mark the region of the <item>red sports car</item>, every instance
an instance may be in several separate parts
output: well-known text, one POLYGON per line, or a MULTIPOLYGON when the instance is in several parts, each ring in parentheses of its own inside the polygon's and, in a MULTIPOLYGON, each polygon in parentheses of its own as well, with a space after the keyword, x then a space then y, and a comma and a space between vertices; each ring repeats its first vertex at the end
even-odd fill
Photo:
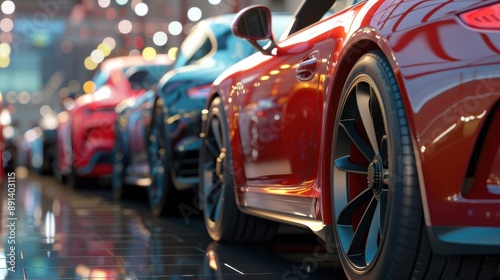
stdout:
POLYGON ((148 78, 150 70, 160 67, 166 71, 172 62, 166 55, 159 55, 152 60, 147 60, 140 56, 132 56, 112 58, 105 61, 95 75, 93 80, 97 89, 92 93, 83 95, 76 99, 74 108, 68 111, 69 115, 60 115, 60 125, 57 131, 58 143, 58 173, 63 175, 72 174, 73 178, 72 183, 76 186, 80 184, 79 178, 85 177, 96 178, 103 175, 111 175, 113 166, 111 153, 115 142, 114 125, 116 117, 115 106, 124 99, 144 93, 151 85, 148 78))
POLYGON ((275 43, 271 30, 270 10, 263 6, 254 6, 241 11, 233 23, 233 32, 252 43, 260 52, 240 62, 222 74, 215 82, 203 116, 203 143, 200 154, 200 192, 207 230, 214 240, 237 241, 268 240, 275 234, 278 222, 309 228, 323 240, 330 251, 337 251, 347 276, 352 279, 455 279, 493 278, 498 268, 500 249, 500 110, 500 1, 421 1, 383 0, 355 1, 321 1, 305 0, 297 11, 286 36, 275 43), (256 42, 269 41, 265 48, 256 42))

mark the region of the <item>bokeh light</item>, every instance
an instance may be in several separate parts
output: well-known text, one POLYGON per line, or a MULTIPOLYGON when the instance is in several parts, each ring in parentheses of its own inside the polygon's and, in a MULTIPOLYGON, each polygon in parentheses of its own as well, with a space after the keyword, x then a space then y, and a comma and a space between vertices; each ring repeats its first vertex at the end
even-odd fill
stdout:
POLYGON ((97 49, 95 50, 93 50, 90 56, 93 61, 98 64, 102 62, 104 60, 105 56, 103 52, 101 50, 97 49))
POLYGON ((177 21, 174 21, 169 24, 168 29, 169 33, 175 36, 180 34, 182 31, 182 25, 181 23, 177 21))
POLYGON ((106 14, 106 18, 109 20, 114 20, 116 18, 117 14, 117 13, 116 9, 112 8, 107 8, 105 14, 106 14))
POLYGON ((1 10, 4 14, 9 15, 13 13, 14 13, 16 7, 15 6, 14 2, 9 0, 5 0, 1 5, 1 10))
POLYGON ((45 116, 52 112, 52 108, 48 105, 43 105, 40 109, 40 114, 41 116, 45 116))
POLYGON ((79 81, 75 79, 71 80, 68 84, 68 88, 71 92, 76 93, 80 90, 80 87, 81 85, 79 81))
POLYGON ((103 42, 104 43, 99 44, 97 48, 97 49, 101 51, 105 57, 109 56, 111 53, 112 49, 108 44, 103 42))
POLYGON ((168 57, 172 60, 175 60, 177 56, 178 49, 177 47, 173 47, 169 49, 167 53, 168 57))
POLYGON ((13 37, 11 33, 9 32, 5 32, 0 35, 0 41, 6 43, 11 43, 13 39, 13 37))
POLYGON ((110 3, 110 0, 98 0, 98 4, 101 8, 105 8, 109 7, 110 3))
POLYGON ((8 57, 11 53, 11 48, 9 44, 5 43, 0 43, 0 57, 8 57))
POLYGON ((114 38, 110 37, 106 37, 103 41, 103 43, 107 44, 111 49, 114 49, 116 46, 116 42, 114 38))
POLYGON ((92 70, 96 69, 98 65, 98 64, 93 61, 90 56, 88 57, 84 60, 84 65, 86 69, 91 71, 92 70))
POLYGON ((142 55, 144 59, 149 61, 153 60, 156 56, 157 54, 155 49, 151 47, 147 47, 143 50, 142 55))
POLYGON ((73 44, 72 41, 68 40, 64 40, 61 44, 61 50, 62 52, 67 54, 71 52, 72 52, 73 48, 73 44))
POLYGON ((163 46, 167 43, 168 39, 168 37, 166 33, 162 31, 157 31, 153 36, 153 41, 155 45, 159 46, 163 46))
POLYGON ((0 117, 0 124, 3 126, 9 126, 12 122, 11 114, 10 111, 6 108, 5 108, 1 110, 0 117))
POLYGON ((134 48, 138 49, 142 49, 143 48, 145 43, 143 38, 140 36, 138 36, 134 38, 133 43, 134 48))
POLYGON ((70 93, 68 88, 66 87, 64 87, 60 89, 59 91, 59 95, 61 98, 65 98, 68 97, 70 93))
POLYGON ((208 0, 209 3, 213 5, 217 5, 221 3, 221 0, 208 0))
POLYGON ((8 91, 6 95, 6 99, 8 103, 13 104, 17 102, 17 93, 14 91, 8 91))
POLYGON ((12 31, 12 30, 14 26, 14 22, 9 18, 3 18, 0 22, 0 29, 4 32, 8 32, 12 31))
POLYGON ((3 132, 3 137, 6 138, 11 138, 15 136, 15 129, 11 126, 5 126, 3 129, 2 134, 3 132))
POLYGON ((192 7, 188 10, 187 15, 189 20, 193 21, 197 21, 201 19, 202 15, 202 10, 197 7, 192 7))
POLYGON ((145 16, 148 12, 149 9, 146 3, 141 2, 136 5, 134 9, 135 13, 139 16, 145 16))
POLYGON ((128 3, 128 0, 116 0, 116 3, 119 5, 124 5, 128 3))
POLYGON ((130 49, 129 55, 132 56, 137 55, 141 55, 141 52, 140 51, 136 49, 132 49, 131 51, 130 49))
POLYGON ((10 57, 0 56, 0 68, 7 68, 10 64, 10 57))
POLYGON ((132 30, 132 24, 129 20, 125 19, 123 20, 121 20, 118 24, 118 31, 123 34, 127 34, 131 32, 132 30))
POLYGON ((17 99, 20 104, 25 104, 29 103, 31 98, 30 94, 26 91, 22 91, 17 95, 17 99))
POLYGON ((83 91, 86 93, 91 93, 95 91, 96 87, 95 83, 92 81, 86 81, 83 85, 83 91))

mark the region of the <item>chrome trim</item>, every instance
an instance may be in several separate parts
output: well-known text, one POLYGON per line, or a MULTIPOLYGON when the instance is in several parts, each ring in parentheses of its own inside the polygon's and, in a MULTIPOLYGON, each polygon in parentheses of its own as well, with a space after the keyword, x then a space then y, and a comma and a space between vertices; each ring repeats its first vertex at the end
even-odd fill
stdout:
POLYGON ((243 213, 267 219, 286 224, 299 227, 311 229, 310 230, 323 240, 326 240, 326 235, 325 231, 326 225, 324 225, 322 221, 312 218, 297 216, 292 214, 282 213, 261 209, 250 207, 241 207, 240 209, 243 213))
POLYGON ((249 207, 274 212, 310 219, 316 219, 316 214, 315 199, 308 197, 285 196, 281 195, 265 194, 257 192, 252 192, 252 188, 242 188, 243 193, 242 196, 243 200, 241 201, 242 207, 249 207))

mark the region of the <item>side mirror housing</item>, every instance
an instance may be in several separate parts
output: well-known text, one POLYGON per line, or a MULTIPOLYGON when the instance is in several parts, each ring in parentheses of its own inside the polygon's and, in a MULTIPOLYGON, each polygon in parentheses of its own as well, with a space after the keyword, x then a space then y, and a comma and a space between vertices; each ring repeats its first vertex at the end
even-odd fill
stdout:
POLYGON ((241 10, 235 17, 232 23, 232 31, 235 36, 246 40, 250 43, 262 53, 268 55, 272 54, 272 50, 276 47, 272 30, 271 10, 268 7, 260 5, 254 5, 241 10), (270 45, 264 48, 257 42, 263 40, 270 40, 270 45))

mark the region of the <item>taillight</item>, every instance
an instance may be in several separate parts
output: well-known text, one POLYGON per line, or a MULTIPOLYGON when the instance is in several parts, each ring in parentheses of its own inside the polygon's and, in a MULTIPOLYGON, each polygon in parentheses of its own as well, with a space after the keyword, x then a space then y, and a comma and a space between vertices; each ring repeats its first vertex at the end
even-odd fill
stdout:
POLYGON ((461 14, 460 17, 464 23, 471 27, 479 29, 494 30, 500 30, 500 3, 483 7, 470 11, 461 14))
POLYGON ((196 99, 206 99, 210 91, 212 85, 211 84, 207 84, 209 85, 205 85, 196 87, 189 88, 187 91, 187 94, 189 98, 196 99))

